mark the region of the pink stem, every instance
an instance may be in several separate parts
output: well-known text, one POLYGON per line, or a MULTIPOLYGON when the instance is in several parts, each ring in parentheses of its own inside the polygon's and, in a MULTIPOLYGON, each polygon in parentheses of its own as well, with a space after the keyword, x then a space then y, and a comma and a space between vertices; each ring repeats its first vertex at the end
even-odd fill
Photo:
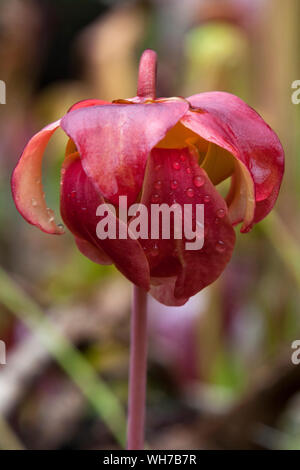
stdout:
POLYGON ((134 285, 133 296, 133 306, 131 320, 130 356, 129 377, 128 423, 127 450, 142 450, 144 446, 144 432, 145 410, 146 388, 147 366, 147 314, 146 310, 147 294, 144 290, 134 285))
POLYGON ((137 95, 142 98, 148 98, 154 100, 156 96, 156 83, 157 61, 157 54, 152 50, 148 49, 143 52, 140 60, 138 82, 137 95))

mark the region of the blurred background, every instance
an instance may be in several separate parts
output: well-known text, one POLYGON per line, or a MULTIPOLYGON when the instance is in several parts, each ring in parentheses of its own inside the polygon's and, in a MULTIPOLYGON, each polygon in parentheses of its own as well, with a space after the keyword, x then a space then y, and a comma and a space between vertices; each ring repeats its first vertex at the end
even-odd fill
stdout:
MULTIPOLYGON (((7 85, 7 105, 0 105, 0 336, 7 346, 6 365, 0 365, 0 449, 116 449, 124 445, 127 393, 131 286, 114 268, 95 265, 78 253, 70 233, 61 238, 43 234, 23 221, 15 209, 10 192, 10 175, 26 142, 38 129, 62 116, 74 102, 86 98, 115 99, 135 96, 139 55, 146 48, 154 48, 159 55, 158 96, 188 95, 210 90, 222 90, 234 93, 258 110, 279 135, 286 153, 287 169, 276 211, 247 235, 238 234, 233 260, 218 281, 192 299, 183 308, 171 309, 149 300, 149 343, 147 421, 147 447, 158 449, 300 449, 300 367, 291 363, 291 343, 300 338, 300 217, 300 177, 299 140, 300 107, 291 103, 292 82, 300 78, 298 17, 300 6, 298 0, 122 0, 0 0, 0 77, 7 85)), ((62 132, 51 141, 45 161, 44 181, 48 203, 59 215, 59 174, 66 140, 62 132)))

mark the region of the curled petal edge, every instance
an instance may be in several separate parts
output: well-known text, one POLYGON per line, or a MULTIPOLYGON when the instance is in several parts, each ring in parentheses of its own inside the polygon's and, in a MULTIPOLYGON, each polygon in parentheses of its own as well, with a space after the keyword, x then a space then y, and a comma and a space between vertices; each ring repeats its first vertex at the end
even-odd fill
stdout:
POLYGON ((248 232, 254 224, 258 222, 268 214, 276 202, 284 171, 284 152, 278 137, 257 112, 239 98, 231 94, 223 92, 209 92, 191 96, 187 99, 191 104, 191 108, 181 120, 181 123, 207 140, 223 148, 232 154, 236 160, 236 173, 229 196, 229 202, 235 202, 229 209, 230 220, 235 224, 244 221, 240 232, 248 232), (233 197, 235 191, 241 191, 243 195, 233 197))
MULTIPOLYGON (((53 211, 47 207, 42 184, 42 162, 45 151, 50 139, 54 133, 61 125, 61 119, 48 125, 32 137, 26 146, 13 172, 11 183, 13 196, 17 209, 27 222, 37 227, 45 233, 60 235, 64 233, 64 228, 60 225, 55 223, 53 211)), ((107 104, 107 102, 99 100, 85 100, 77 103, 70 108, 69 112, 75 109, 79 109, 107 104)))
POLYGON ((33 136, 25 148, 13 173, 11 183, 13 196, 17 209, 27 222, 39 228, 44 232, 50 234, 64 234, 63 228, 57 225, 54 220, 54 216, 52 212, 47 206, 45 201, 45 197, 42 185, 42 160, 47 145, 51 137, 60 126, 60 120, 49 125, 33 136))

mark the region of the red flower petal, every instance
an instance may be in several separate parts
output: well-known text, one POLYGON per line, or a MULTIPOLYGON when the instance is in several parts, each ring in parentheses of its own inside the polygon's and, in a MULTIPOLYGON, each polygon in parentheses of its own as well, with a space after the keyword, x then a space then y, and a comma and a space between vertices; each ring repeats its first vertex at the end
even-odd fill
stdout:
POLYGON ((82 168, 82 163, 79 158, 75 159, 71 156, 63 169, 61 191, 61 212, 64 222, 74 235, 81 251, 93 261, 107 264, 111 259, 118 269, 131 281, 137 285, 149 290, 149 266, 143 250, 138 241, 130 239, 110 239, 100 240, 97 236, 96 229, 101 217, 96 216, 97 207, 105 202, 102 196, 96 191, 94 186, 82 168))
POLYGON ((180 119, 186 112, 189 104, 183 100, 171 101, 173 102, 122 105, 115 104, 72 111, 65 116, 62 121, 62 127, 76 145, 81 157, 83 168, 104 197, 117 205, 119 195, 127 195, 129 204, 135 201, 142 185, 147 158, 150 151, 180 119))
MULTIPOLYGON (((64 234, 63 228, 55 224, 53 212, 46 206, 42 184, 42 160, 47 145, 51 137, 60 125, 61 121, 59 120, 47 126, 39 132, 35 134, 26 146, 12 175, 12 192, 16 206, 21 215, 31 224, 36 226, 46 233, 53 234, 64 234)), ((99 100, 85 100, 77 103, 70 108, 70 111, 76 109, 107 104, 107 102, 99 100)))
POLYGON ((205 139, 218 145, 228 151, 236 157, 238 164, 236 171, 235 185, 232 191, 236 190, 244 192, 243 198, 239 195, 229 197, 235 202, 230 209, 230 214, 233 224, 245 219, 241 231, 248 231, 254 223, 258 222, 267 215, 274 205, 279 191, 284 169, 284 153, 280 141, 274 132, 256 112, 236 96, 222 92, 209 92, 189 97, 188 100, 196 110, 191 110, 181 119, 182 123, 205 139))
POLYGON ((42 165, 42 159, 47 145, 51 137, 60 125, 60 120, 49 125, 35 135, 34 135, 25 148, 15 169, 12 176, 12 191, 15 203, 18 210, 27 222, 36 226, 46 233, 55 234, 62 234, 63 230, 55 224, 53 214, 47 207, 44 196, 41 179, 42 165))
MULTIPOLYGON (((169 240, 162 238, 162 228, 160 225, 159 240, 140 240, 149 262, 152 288, 151 293, 157 300, 170 305, 181 305, 190 297, 217 279, 224 269, 231 257, 235 240, 235 234, 227 215, 227 205, 208 178, 206 172, 198 166, 195 158, 188 149, 168 149, 154 148, 148 162, 144 187, 141 202, 147 206, 149 213, 151 204, 179 204, 182 209, 185 204, 192 205, 193 215, 193 222, 195 226, 196 204, 204 204, 204 247, 196 250, 188 250, 186 246, 187 239, 177 240, 173 237, 169 240)), ((171 227, 171 234, 174 234, 174 222, 171 227)), ((151 219, 152 227, 155 222, 151 219)), ((183 225, 185 220, 183 216, 183 225)))
POLYGON ((77 246, 81 253, 95 263, 103 265, 110 265, 113 263, 111 259, 109 257, 99 246, 95 247, 93 244, 86 240, 78 237, 75 237, 75 241, 77 246))

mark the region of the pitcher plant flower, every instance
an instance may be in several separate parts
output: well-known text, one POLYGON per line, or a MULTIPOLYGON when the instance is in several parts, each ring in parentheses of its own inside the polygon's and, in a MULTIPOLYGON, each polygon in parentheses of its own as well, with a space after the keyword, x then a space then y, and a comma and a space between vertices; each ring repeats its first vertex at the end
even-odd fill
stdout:
MULTIPOLYGON (((276 134, 257 113, 238 97, 224 92, 207 92, 187 97, 156 98, 155 90, 156 72, 156 53, 147 49, 140 60, 137 96, 129 99, 119 99, 110 103, 98 100, 88 100, 77 103, 59 120, 49 125, 35 135, 26 146, 12 176, 12 192, 17 209, 27 221, 49 234, 63 234, 63 227, 55 223, 53 212, 46 205, 41 180, 42 158, 49 139, 60 126, 69 138, 61 173, 61 215, 64 223, 73 234, 79 250, 94 262, 102 264, 113 264, 136 286, 136 311, 145 310, 145 298, 141 293, 148 292, 159 301, 167 305, 180 306, 192 296, 216 280, 224 270, 232 255, 235 242, 234 225, 241 224, 241 233, 246 233, 269 213, 276 201, 284 172, 284 152, 276 134), (164 239, 160 230, 158 239, 121 237, 101 239, 96 235, 96 227, 101 217, 97 216, 97 207, 102 204, 112 205, 116 210, 109 215, 117 219, 123 230, 128 231, 128 222, 119 219, 121 197, 127 197, 128 204, 141 203, 148 208, 154 204, 180 205, 191 204, 195 223, 195 206, 204 204, 204 245, 198 250, 186 250, 185 237, 164 239), (218 184, 230 178, 229 194, 224 199, 218 191, 218 184)), ((145 348, 145 323, 132 329, 133 340, 145 348), (136 335, 138 329, 144 328, 144 334, 136 335)), ((139 437, 141 430, 135 422, 136 437, 132 437, 132 447, 142 446, 139 437)), ((138 359, 134 354, 131 370, 136 370, 145 356, 145 349, 138 359)), ((145 383, 135 383, 132 388, 140 393, 145 383)), ((144 322, 143 315, 137 314, 136 322, 144 322)), ((132 407, 138 398, 133 394, 132 407)), ((140 380, 134 375, 131 382, 140 380)))

